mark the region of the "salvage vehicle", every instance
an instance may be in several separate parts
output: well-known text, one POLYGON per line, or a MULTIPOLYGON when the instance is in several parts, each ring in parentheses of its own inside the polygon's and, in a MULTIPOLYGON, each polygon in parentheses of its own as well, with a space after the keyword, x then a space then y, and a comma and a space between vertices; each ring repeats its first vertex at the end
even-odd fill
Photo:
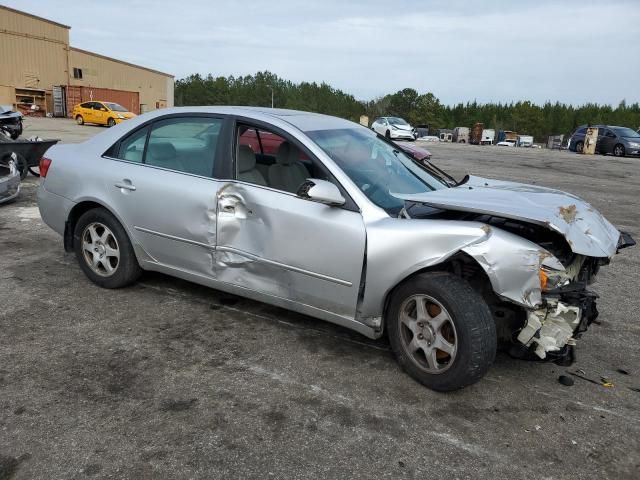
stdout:
POLYGON ((0 105, 0 127, 3 127, 10 135, 11 139, 16 139, 23 133, 23 115, 19 112, 13 111, 11 106, 7 105, 0 105))
MULTIPOLYGON (((603 155, 612 154, 617 157, 632 156, 640 156, 640 133, 634 131, 630 128, 617 126, 601 125, 594 125, 590 127, 598 128, 598 138, 596 144, 596 152, 603 155)), ((571 136, 569 142, 569 150, 579 153, 583 151, 586 132, 589 126, 584 125, 579 127, 571 136)))
POLYGON ((86 277, 103 288, 120 288, 135 282, 144 270, 156 271, 332 322, 375 339, 386 333, 401 367, 422 384, 439 391, 455 390, 478 381, 493 363, 498 343, 517 356, 570 362, 576 340, 597 317, 596 296, 588 287, 617 251, 634 243, 630 235, 620 232, 589 204, 573 195, 547 188, 468 176, 459 182, 413 161, 392 142, 357 123, 321 114, 255 107, 179 107, 148 112, 79 144, 55 145, 40 162, 41 183, 37 195, 42 220, 62 236, 65 250, 74 253, 86 277), (254 152, 248 130, 281 137, 276 155, 254 152))
POLYGON ((410 140, 415 140, 418 135, 416 129, 403 119, 398 117, 380 117, 375 119, 370 128, 377 133, 384 136, 389 139, 410 140))
POLYGON ((136 114, 129 111, 124 107, 117 103, 104 101, 91 101, 75 105, 72 112, 72 116, 76 121, 79 126, 88 123, 104 125, 111 127, 126 120, 136 117, 136 114))
POLYGON ((19 195, 21 178, 17 165, 15 154, 11 154, 9 155, 0 155, 0 204, 6 203, 14 199, 19 195))

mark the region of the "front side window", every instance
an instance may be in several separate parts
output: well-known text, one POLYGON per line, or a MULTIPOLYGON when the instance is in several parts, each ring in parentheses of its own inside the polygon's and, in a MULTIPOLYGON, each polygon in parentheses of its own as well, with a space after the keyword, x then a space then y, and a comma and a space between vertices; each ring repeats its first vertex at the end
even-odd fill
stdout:
POLYGON ((395 195, 425 193, 448 187, 445 183, 418 166, 405 154, 396 147, 380 138, 368 129, 356 128, 354 129, 345 129, 310 131, 306 133, 350 178, 359 189, 375 204, 384 209, 391 215, 397 215, 404 206, 404 201, 395 195))
POLYGON ((128 110, 119 104, 112 102, 105 102, 104 104, 109 110, 117 112, 127 112, 128 110))
POLYGON ((617 127, 612 129, 618 136, 622 137, 639 138, 640 134, 637 132, 629 128, 623 127, 617 127))
POLYGON ((151 165, 212 178, 219 135, 223 121, 221 119, 202 117, 181 117, 167 119, 158 121, 153 124, 150 133, 144 163, 151 165))
POLYGON ((265 129, 246 125, 238 125, 236 133, 236 178, 241 181, 258 185, 265 186, 290 193, 297 193, 301 185, 309 178, 314 178, 327 180, 328 176, 322 168, 305 154, 294 142, 278 134, 265 129))

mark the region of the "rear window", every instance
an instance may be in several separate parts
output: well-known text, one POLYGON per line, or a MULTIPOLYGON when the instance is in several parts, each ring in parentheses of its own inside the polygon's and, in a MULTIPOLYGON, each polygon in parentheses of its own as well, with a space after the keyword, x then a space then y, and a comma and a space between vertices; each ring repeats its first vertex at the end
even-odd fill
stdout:
POLYGON ((203 117, 176 117, 162 120, 155 122, 150 126, 135 131, 106 152, 105 155, 128 161, 146 164, 186 173, 209 177, 213 176, 214 167, 219 135, 223 120, 215 118, 203 117))

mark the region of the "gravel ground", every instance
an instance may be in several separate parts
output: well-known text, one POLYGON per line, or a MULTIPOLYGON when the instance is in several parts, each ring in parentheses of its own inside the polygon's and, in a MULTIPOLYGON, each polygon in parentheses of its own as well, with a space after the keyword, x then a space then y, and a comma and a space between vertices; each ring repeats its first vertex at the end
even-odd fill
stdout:
MULTIPOLYGON (((599 275, 601 325, 596 325, 579 341, 576 366, 592 378, 609 377, 616 386, 609 388, 579 380, 571 388, 558 384, 557 377, 567 369, 552 364, 521 362, 500 354, 490 372, 479 384, 451 394, 439 394, 423 388, 399 370, 385 341, 372 341, 333 325, 157 274, 146 274, 136 286, 121 290, 103 290, 88 282, 71 255, 64 252, 61 239, 41 222, 35 201, 36 178, 28 177, 19 200, 0 209, 0 479, 165 478, 469 478, 640 479, 640 391, 639 334, 640 249, 626 249, 599 275)), ((580 156, 566 152, 437 144, 429 146, 435 163, 460 177, 466 172, 560 188, 584 197, 618 226, 640 238, 638 160, 580 156)), ((68 120, 28 119, 26 134, 75 142, 104 130, 100 127, 78 126, 68 120)))

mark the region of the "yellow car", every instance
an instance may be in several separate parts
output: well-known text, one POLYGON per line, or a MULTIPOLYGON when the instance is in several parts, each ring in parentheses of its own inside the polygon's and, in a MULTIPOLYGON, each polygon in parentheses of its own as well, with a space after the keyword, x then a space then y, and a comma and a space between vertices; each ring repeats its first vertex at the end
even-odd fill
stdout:
POLYGON ((90 123, 102 125, 113 126, 125 120, 135 117, 136 115, 117 103, 102 101, 90 101, 76 105, 73 109, 72 116, 80 126, 86 123, 90 123))

